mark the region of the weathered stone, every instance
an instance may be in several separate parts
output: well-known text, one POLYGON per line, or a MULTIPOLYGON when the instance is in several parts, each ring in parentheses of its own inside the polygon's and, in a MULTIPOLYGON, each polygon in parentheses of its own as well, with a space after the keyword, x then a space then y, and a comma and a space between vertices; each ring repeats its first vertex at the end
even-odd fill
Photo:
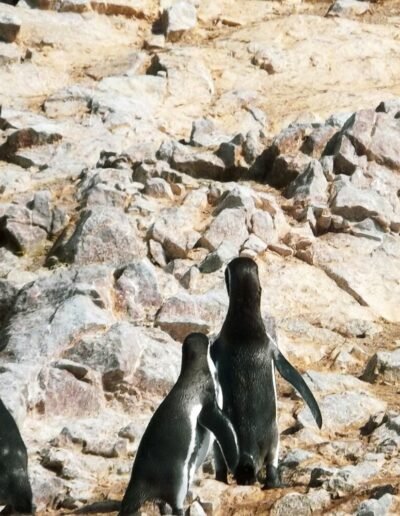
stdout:
POLYGON ((160 178, 152 178, 147 180, 144 192, 148 195, 152 197, 159 198, 165 198, 173 201, 174 196, 172 190, 170 186, 164 179, 160 178))
POLYGON ((95 304, 102 300, 94 286, 74 285, 68 276, 61 275, 57 277, 45 278, 29 284, 20 291, 16 298, 7 329, 3 338, 3 344, 6 348, 9 355, 21 363, 28 363, 35 360, 40 355, 43 361, 46 357, 56 358, 79 334, 98 328, 105 328, 113 323, 115 318, 95 304))
POLYGON ((190 332, 199 331, 207 334, 216 329, 221 324, 226 313, 227 305, 227 300, 225 292, 213 291, 203 295, 190 295, 185 292, 179 294, 166 300, 157 315, 155 324, 168 333, 175 339, 182 341, 190 332))
POLYGON ((383 101, 377 106, 376 111, 377 112, 382 112, 391 114, 395 117, 400 111, 400 99, 398 98, 394 98, 387 100, 383 101))
POLYGON ((14 42, 20 30, 21 22, 19 18, 14 14, 0 13, 0 40, 9 43, 14 42))
POLYGON ((167 261, 165 253, 162 244, 156 241, 157 240, 150 239, 148 243, 149 247, 149 253, 152 259, 155 263, 161 267, 165 267, 167 265, 167 261))
POLYGON ((393 351, 381 351, 373 355, 368 362, 362 377, 363 380, 374 384, 377 381, 381 381, 392 382, 396 384, 400 381, 400 348, 393 351))
POLYGON ((84 337, 78 340, 75 345, 64 352, 65 357, 84 364, 101 373, 104 387, 108 390, 114 390, 118 383, 130 378, 134 372, 139 360, 142 350, 142 346, 143 336, 138 328, 137 328, 126 322, 114 324, 105 334, 84 337))
POLYGON ((193 214, 190 209, 180 208, 169 208, 160 214, 156 221, 149 230, 149 234, 152 239, 162 244, 168 260, 175 258, 185 258, 190 250, 191 250, 200 238, 200 234, 193 229, 193 214))
POLYGON ((84 416, 98 413, 104 407, 104 399, 98 385, 92 385, 84 381, 77 380, 76 377, 67 371, 56 368, 50 368, 41 370, 39 378, 39 386, 43 392, 39 397, 38 405, 39 411, 52 416, 60 415, 71 416, 84 416))
POLYGON ((219 180, 225 180, 231 176, 227 173, 225 163, 221 158, 209 151, 193 151, 193 149, 179 144, 180 145, 175 145, 171 160, 171 164, 174 169, 187 174, 195 178, 201 178, 219 180))
POLYGON ((274 225, 274 221, 271 215, 267 212, 260 210, 256 210, 251 219, 251 229, 252 233, 261 239, 267 244, 276 243, 277 239, 277 232, 274 225))
POLYGON ((98 207, 83 211, 74 232, 68 239, 64 237, 53 248, 50 252, 50 256, 55 255, 62 261, 68 263, 75 263, 81 265, 91 263, 103 263, 124 264, 144 254, 144 248, 130 218, 121 210, 114 208, 104 209, 98 207))
POLYGON ((18 130, 9 135, 5 142, 0 147, 0 159, 19 165, 24 168, 28 168, 33 164, 32 160, 24 156, 21 152, 25 149, 29 148, 33 146, 38 146, 55 143, 61 140, 62 136, 57 133, 50 133, 43 131, 38 131, 32 128, 18 130))
POLYGON ((300 150, 304 153, 314 158, 320 158, 320 157, 329 141, 337 131, 337 128, 329 125, 321 125, 323 126, 314 129, 304 140, 300 150))
POLYGON ((233 247, 237 249, 241 246, 248 236, 248 232, 246 222, 246 212, 242 209, 233 209, 229 208, 224 210, 218 215, 214 219, 209 227, 198 242, 203 246, 212 251, 216 250, 220 245, 224 241, 228 243, 233 247))
POLYGON ((370 217, 378 217, 384 221, 389 221, 394 216, 393 209, 388 200, 374 191, 358 189, 350 184, 336 186, 336 192, 330 205, 332 213, 342 216, 351 221, 360 221, 370 217))
POLYGON ((351 295, 363 306, 370 306, 375 313, 391 321, 399 321, 400 315, 398 308, 400 300, 400 292, 397 281, 400 259, 400 247, 396 239, 392 237, 385 236, 381 244, 370 239, 355 237, 350 235, 340 234, 334 235, 328 234, 321 237, 313 243, 315 263, 325 271, 340 287, 351 295), (347 267, 342 267, 345 262, 347 267))
POLYGON ((336 1, 332 4, 327 13, 327 16, 334 17, 340 17, 344 16, 357 15, 359 16, 364 14, 370 10, 369 2, 360 2, 356 0, 334 0, 336 1))
POLYGON ((370 443, 374 446, 377 453, 382 453, 391 456, 397 452, 400 447, 400 416, 395 414, 384 415, 383 422, 373 432, 370 437, 370 443))
POLYGON ((245 252, 247 252, 251 254, 254 252, 255 256, 263 252, 267 249, 267 243, 260 238, 254 234, 250 234, 249 238, 244 242, 241 252, 241 256, 245 252))
POLYGON ((295 155, 287 154, 280 154, 275 160, 270 173, 266 176, 266 181, 268 184, 277 188, 282 188, 287 186, 291 182, 306 169, 311 160, 309 156, 300 153, 295 155))
POLYGON ((143 319, 147 313, 154 315, 156 310, 160 307, 162 300, 158 285, 157 278, 154 267, 149 260, 146 258, 134 262, 128 265, 116 273, 116 285, 119 295, 119 302, 125 306, 131 319, 136 320, 143 319))
POLYGON ((361 502, 357 508, 356 516, 388 516, 390 508, 392 504, 393 498, 391 494, 387 493, 378 499, 372 499, 361 502))
MULTIPOLYGON (((369 417, 381 411, 385 410, 386 404, 378 399, 363 392, 345 392, 338 394, 333 394, 326 396, 319 401, 319 404, 322 414, 323 421, 329 422, 329 430, 333 432, 340 432, 348 430, 353 427, 360 428, 368 421, 369 417)), ((307 406, 298 415, 299 422, 304 426, 309 426, 315 423, 307 406)))
POLYGON ((296 493, 292 493, 284 496, 275 502, 270 512, 271 516, 297 516, 300 514, 306 516, 311 516, 312 510, 311 503, 307 496, 296 493))
POLYGON ((322 167, 317 160, 313 160, 302 173, 297 176, 286 188, 285 195, 290 198, 294 198, 295 201, 320 206, 326 204, 328 199, 328 183, 324 175, 322 167))
POLYGON ((216 250, 207 255, 207 257, 200 263, 198 267, 201 273, 210 273, 214 272, 219 269, 233 259, 237 254, 237 249, 228 242, 222 242, 216 250))
POLYGON ((309 371, 302 376, 313 392, 330 393, 352 391, 359 391, 361 392, 365 390, 365 383, 350 375, 326 372, 309 371))
POLYGON ((191 145, 201 147, 211 147, 218 146, 220 143, 230 141, 230 136, 225 135, 219 131, 216 125, 212 119, 203 118, 194 121, 192 125, 192 129, 190 137, 190 141, 191 145))
POLYGON ((182 35, 185 32, 195 27, 197 22, 197 16, 196 9, 193 4, 188 1, 180 0, 164 11, 162 18, 164 33, 169 40, 174 41, 178 40, 182 35))

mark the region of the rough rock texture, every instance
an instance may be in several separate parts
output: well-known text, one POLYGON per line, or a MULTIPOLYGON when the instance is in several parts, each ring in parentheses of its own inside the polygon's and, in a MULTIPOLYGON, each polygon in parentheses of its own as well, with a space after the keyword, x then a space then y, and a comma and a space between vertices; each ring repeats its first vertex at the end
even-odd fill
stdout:
MULTIPOLYGON (((66 513, 93 501, 121 500, 139 442, 149 418, 178 376, 182 341, 190 330, 218 334, 228 306, 224 277, 225 264, 238 255, 249 256, 258 262, 262 290, 262 312, 269 332, 276 333, 280 348, 303 375, 321 405, 325 426, 319 431, 295 390, 277 375, 281 472, 286 488, 263 492, 259 486, 226 485, 214 480, 211 456, 193 482, 189 514, 222 516, 328 514, 399 514, 400 438, 399 368, 400 324, 400 53, 398 0, 378 2, 271 2, 255 0, 21 0, 15 7, 10 0, 0 4, 0 396, 16 418, 29 450, 29 468, 38 516, 66 513)), ((144 511, 151 516, 159 512, 151 503, 144 511)))

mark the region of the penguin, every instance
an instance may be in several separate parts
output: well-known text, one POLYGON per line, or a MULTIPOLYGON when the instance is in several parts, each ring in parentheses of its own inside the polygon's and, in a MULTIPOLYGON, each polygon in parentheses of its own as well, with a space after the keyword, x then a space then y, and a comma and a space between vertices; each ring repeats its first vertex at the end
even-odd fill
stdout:
POLYGON ((7 505, 0 514, 33 514, 34 510, 32 499, 32 491, 27 471, 28 461, 27 450, 15 421, 0 398, 0 505, 7 505))
MULTIPOLYGON (((298 372, 281 353, 276 344, 276 339, 267 333, 261 315, 260 305, 261 299, 261 289, 257 265, 251 258, 239 257, 230 262, 225 271, 225 280, 229 298, 229 305, 227 314, 220 333, 211 347, 211 355, 216 365, 219 380, 223 395, 223 411, 232 423, 237 435, 240 453, 239 461, 234 476, 238 484, 247 485, 255 483, 258 478, 262 468, 266 466, 266 478, 264 489, 281 487, 278 473, 279 437, 277 422, 277 402, 275 378, 275 367, 286 381, 292 384, 308 405, 319 428, 322 426, 322 416, 318 405, 308 386, 298 372)), ((215 456, 217 480, 227 482, 227 470, 217 447, 214 451, 215 456)))
MULTIPOLYGON (((183 515, 183 504, 195 472, 204 460, 211 444, 211 434, 216 438, 230 471, 235 471, 239 456, 237 439, 233 426, 217 405, 221 400, 217 382, 215 367, 210 357, 209 340, 203 333, 193 333, 185 338, 182 349, 181 371, 176 383, 153 415, 140 442, 133 466, 130 480, 121 504, 119 516, 133 516, 146 501, 160 502, 171 506, 175 515, 183 515)), ((163 515, 166 506, 160 505, 160 509, 163 515)))

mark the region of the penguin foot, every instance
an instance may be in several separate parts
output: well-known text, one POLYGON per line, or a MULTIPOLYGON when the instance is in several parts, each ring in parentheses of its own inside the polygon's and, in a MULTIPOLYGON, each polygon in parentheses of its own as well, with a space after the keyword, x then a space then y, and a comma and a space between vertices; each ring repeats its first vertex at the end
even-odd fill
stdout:
POLYGON ((266 469, 266 480, 264 485, 262 489, 265 490, 270 489, 283 488, 284 484, 281 482, 277 468, 274 466, 268 465, 266 469))

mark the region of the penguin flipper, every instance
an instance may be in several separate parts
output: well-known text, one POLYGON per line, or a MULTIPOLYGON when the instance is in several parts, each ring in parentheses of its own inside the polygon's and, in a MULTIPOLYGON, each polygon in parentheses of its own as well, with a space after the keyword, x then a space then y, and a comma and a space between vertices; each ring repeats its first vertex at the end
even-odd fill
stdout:
POLYGON ((300 374, 283 355, 275 345, 273 355, 275 365, 281 376, 293 386, 299 393, 308 406, 319 428, 322 428, 322 416, 317 401, 306 383, 300 374))
POLYGON ((205 405, 199 415, 198 422, 215 436, 228 466, 231 471, 235 471, 237 465, 239 460, 239 451, 236 433, 231 422, 229 420, 222 412, 217 405, 216 402, 205 405))

